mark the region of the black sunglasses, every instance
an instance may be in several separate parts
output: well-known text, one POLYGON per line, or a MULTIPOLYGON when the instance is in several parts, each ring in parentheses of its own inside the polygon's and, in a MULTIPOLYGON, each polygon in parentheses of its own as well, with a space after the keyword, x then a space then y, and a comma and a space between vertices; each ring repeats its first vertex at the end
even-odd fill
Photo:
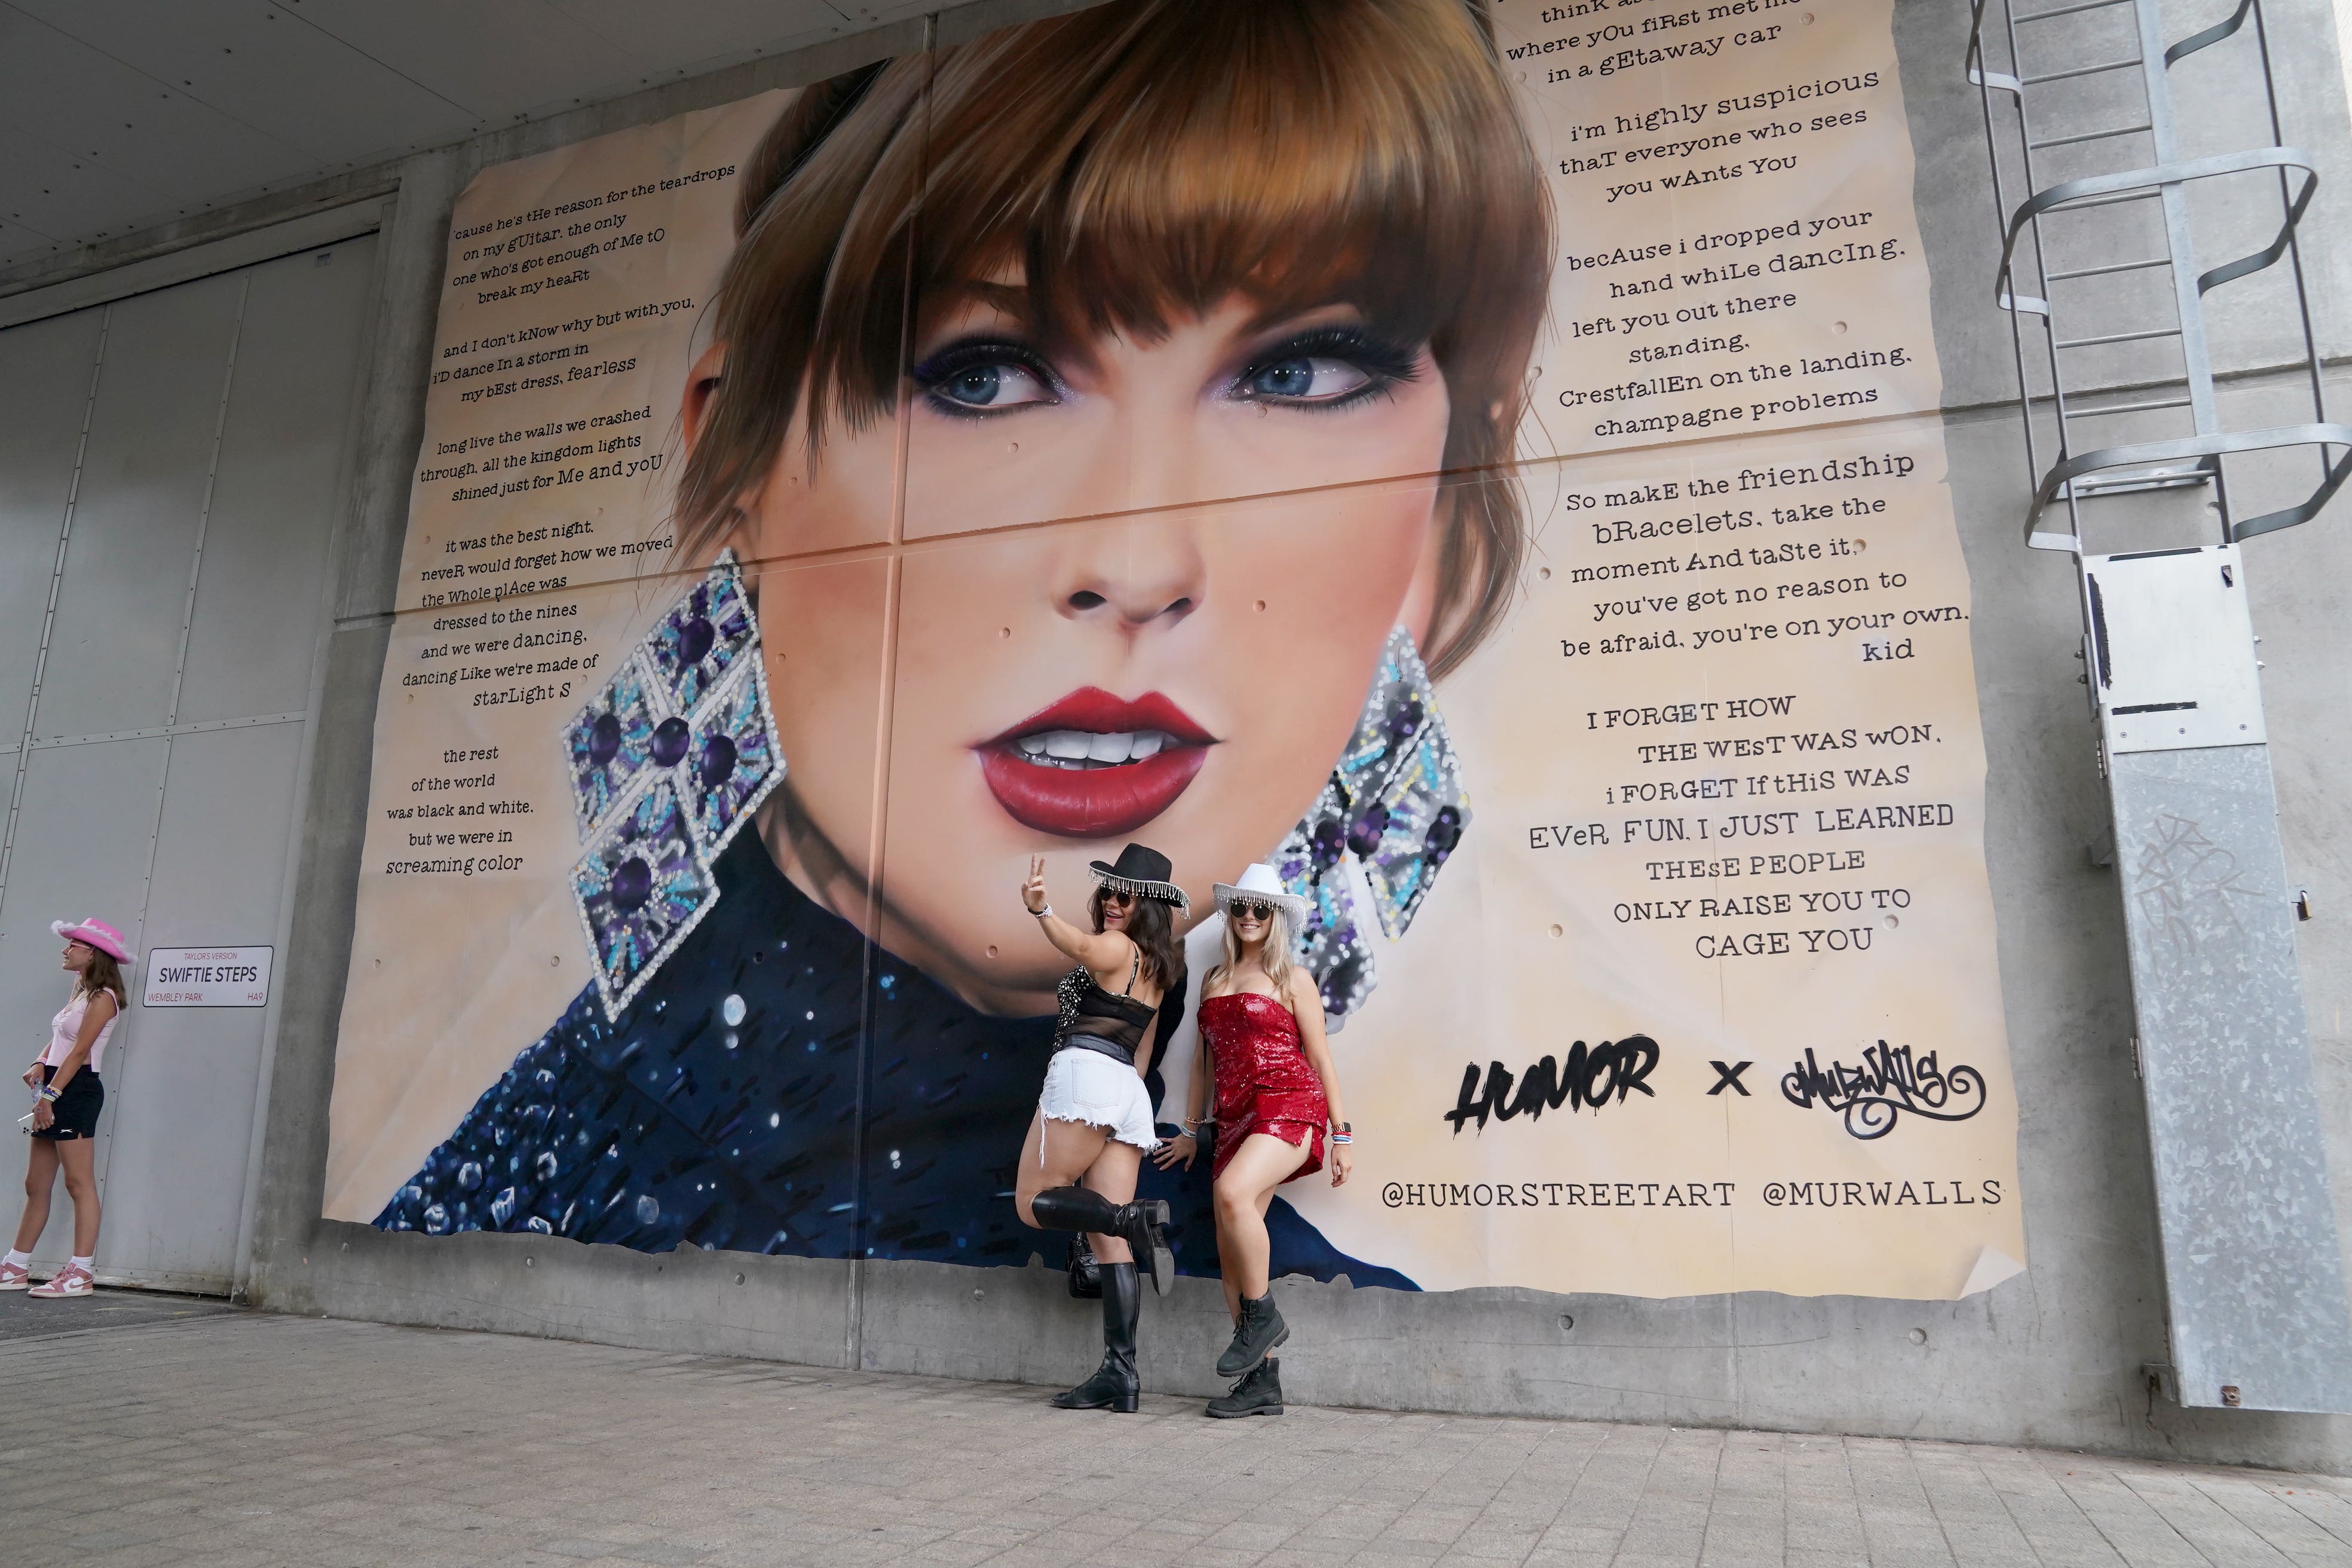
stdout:
POLYGON ((1275 906, 1266 903, 1243 900, 1234 900, 1226 906, 1232 918, 1239 919, 1246 916, 1261 921, 1270 921, 1275 913, 1275 906))

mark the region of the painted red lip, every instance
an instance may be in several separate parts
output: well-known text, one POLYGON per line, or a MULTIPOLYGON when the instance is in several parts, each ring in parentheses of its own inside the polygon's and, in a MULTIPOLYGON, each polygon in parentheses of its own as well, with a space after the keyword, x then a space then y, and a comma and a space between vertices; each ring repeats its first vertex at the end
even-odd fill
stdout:
POLYGON ((1093 687, 1075 691, 977 747, 987 787, 1009 815, 1025 826, 1063 837, 1087 838, 1112 837, 1132 832, 1165 811, 1190 784, 1217 741, 1172 701, 1156 691, 1129 701, 1093 687), (1174 742, 1150 757, 1088 770, 1060 768, 1027 761, 1015 743, 1022 738, 1061 729, 1098 734, 1158 731, 1174 742))

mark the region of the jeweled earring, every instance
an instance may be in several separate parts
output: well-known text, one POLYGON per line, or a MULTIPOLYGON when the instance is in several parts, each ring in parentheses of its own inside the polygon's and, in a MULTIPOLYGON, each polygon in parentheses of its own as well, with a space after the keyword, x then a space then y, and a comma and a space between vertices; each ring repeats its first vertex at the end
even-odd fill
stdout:
POLYGON ((1307 899, 1311 906, 1299 935, 1298 960, 1314 973, 1333 1028, 1360 1006, 1377 983, 1373 955, 1363 937, 1347 863, 1361 866, 1380 927, 1391 942, 1403 936, 1440 868, 1459 843, 1470 816, 1458 763, 1415 641, 1405 627, 1397 626, 1388 640, 1354 733, 1317 800, 1276 852, 1275 866, 1291 891, 1307 899))
POLYGON ((622 660, 597 696, 572 718, 563 734, 573 781, 575 824, 587 847, 572 875, 575 900, 607 1019, 616 1018, 719 899, 711 865, 783 775, 760 649, 761 631, 730 550, 622 660))

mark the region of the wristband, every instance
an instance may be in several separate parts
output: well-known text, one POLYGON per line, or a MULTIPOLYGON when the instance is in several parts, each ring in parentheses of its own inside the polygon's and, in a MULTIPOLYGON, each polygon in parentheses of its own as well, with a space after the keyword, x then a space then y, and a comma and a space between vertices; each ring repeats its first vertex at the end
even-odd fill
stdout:
POLYGON ((37 1098, 45 1101, 53 1102, 60 1099, 60 1091, 49 1085, 44 1084, 36 1090, 37 1098))
POLYGON ((1327 1142, 1334 1145, 1347 1145, 1352 1142, 1352 1134, 1342 1132, 1333 1132, 1327 1135, 1327 1142))
POLYGON ((1051 916, 1053 912, 1050 903, 1037 910, 1027 911, 1032 913, 1034 918, 1041 920, 1051 916))

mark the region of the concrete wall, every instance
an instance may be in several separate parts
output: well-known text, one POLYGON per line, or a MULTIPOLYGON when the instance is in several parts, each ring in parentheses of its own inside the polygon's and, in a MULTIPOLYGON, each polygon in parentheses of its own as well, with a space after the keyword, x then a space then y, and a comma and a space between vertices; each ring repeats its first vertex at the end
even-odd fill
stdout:
MULTIPOLYGON (((1746 1295, 1662 1301, 1496 1289, 1425 1296, 1293 1283, 1284 1303, 1297 1328, 1289 1384, 1300 1401, 1992 1440, 2352 1472, 2352 1419, 2175 1409, 2150 1395, 2141 1363, 2166 1359, 2162 1289, 2115 877, 2084 856, 2107 819, 2074 654, 2078 633, 2068 563, 2020 543, 2025 479, 2004 321, 1990 305, 1994 226, 1976 96, 1960 73, 1967 6, 1899 0, 1898 25, 1931 266, 1957 506, 1974 585, 1976 658, 1990 766, 1989 845, 2010 1037, 2021 1104, 2021 1156, 2032 1270, 1958 1304, 1746 1295)), ((392 192, 373 380, 338 555, 341 578, 270 1098, 270 1128, 243 1291, 271 1309, 970 1376, 1069 1382, 1093 1364, 1097 1321, 1049 1269, 817 1261, 688 1251, 656 1257, 533 1236, 399 1236, 318 1220, 336 1022, 351 933, 373 722, 452 198, 483 165, 921 47, 923 26, 910 25, 580 110, 5 278, 0 289, 28 286, 368 192, 392 192)), ((2302 950, 2341 1214, 2352 1215, 2352 1050, 2341 1021, 2352 969, 2352 761, 2333 721, 2352 647, 2341 503, 2315 524, 2250 548, 2289 863, 2319 900, 2302 950)), ((2343 80, 2327 0, 2284 0, 2270 15, 2289 138, 2352 174, 2343 80)), ((1215 1284, 1190 1279, 1147 1314, 1144 1377, 1152 1390, 1213 1393, 1205 1354, 1226 1332, 1215 1284)), ((2311 224, 2314 294, 2328 358, 2352 348, 2352 244, 2342 191, 2327 189, 2311 224)), ((2233 407, 2279 400, 2277 313, 2252 310, 2226 361, 2233 407)), ((1049 3, 966 6, 940 19, 942 39, 1070 6, 1049 3)), ((2222 77, 2198 87, 2200 127, 2243 122, 2247 82, 2222 77)), ((2195 526, 2202 499, 2192 494, 2151 527, 2195 526)))

